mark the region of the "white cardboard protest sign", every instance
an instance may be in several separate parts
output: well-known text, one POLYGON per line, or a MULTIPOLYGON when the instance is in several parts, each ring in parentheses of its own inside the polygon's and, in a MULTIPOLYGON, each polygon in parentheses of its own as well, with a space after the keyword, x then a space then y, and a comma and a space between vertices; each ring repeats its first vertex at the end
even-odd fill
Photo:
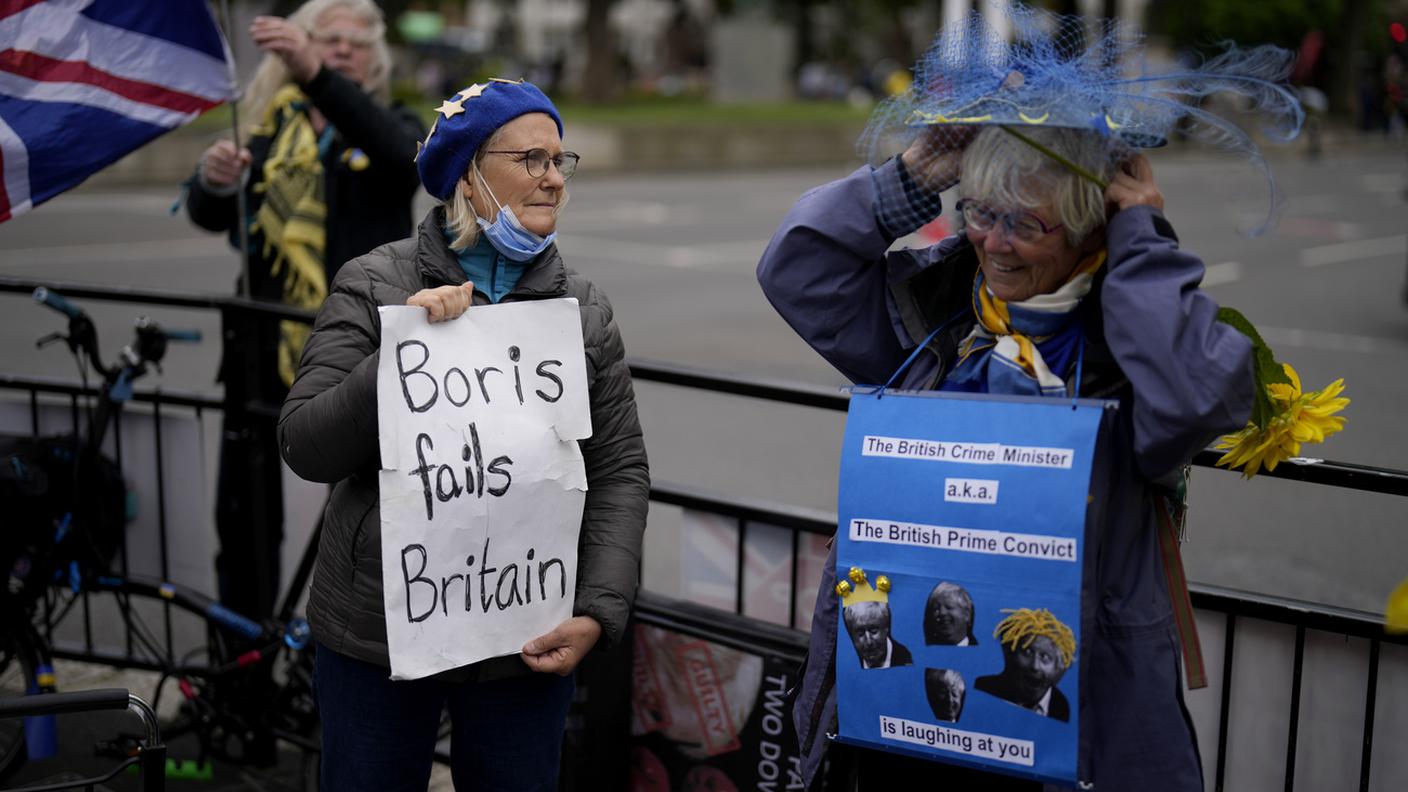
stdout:
POLYGON ((492 657, 514 654, 529 640, 547 632, 571 616, 575 590, 578 539, 587 483, 579 441, 592 435, 584 351, 577 300, 563 299, 473 307, 456 320, 431 325, 422 307, 381 306, 382 337, 377 384, 381 470, 379 475, 384 601, 392 679, 415 679, 492 657))

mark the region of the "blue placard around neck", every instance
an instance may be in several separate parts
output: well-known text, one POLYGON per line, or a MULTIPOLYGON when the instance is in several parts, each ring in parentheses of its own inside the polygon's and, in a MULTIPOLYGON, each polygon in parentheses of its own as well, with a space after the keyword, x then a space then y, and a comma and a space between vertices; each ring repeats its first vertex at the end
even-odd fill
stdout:
POLYGON ((843 602, 836 657, 840 741, 1068 785, 1077 783, 1082 588, 1087 501, 1101 416, 1111 403, 1090 400, 858 391, 852 396, 842 455, 838 507, 837 580, 845 580, 853 566, 866 574, 843 602), (1036 634, 1005 643, 994 636, 1000 622, 1019 609, 1030 611, 1019 625, 1036 634))

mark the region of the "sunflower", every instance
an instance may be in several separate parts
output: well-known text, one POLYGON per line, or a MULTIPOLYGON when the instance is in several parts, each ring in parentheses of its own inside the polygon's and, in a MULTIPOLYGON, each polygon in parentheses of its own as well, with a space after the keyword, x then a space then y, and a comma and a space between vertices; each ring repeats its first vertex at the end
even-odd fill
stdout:
POLYGON ((1404 579, 1390 595, 1387 604, 1385 614, 1385 629, 1391 633, 1408 633, 1408 579, 1404 579))
POLYGON ((1345 418, 1335 415, 1351 403, 1348 398, 1338 397, 1343 390, 1343 379, 1338 379, 1320 391, 1303 392, 1298 374, 1289 364, 1281 364, 1289 383, 1268 383, 1265 387, 1274 411, 1263 427, 1251 422, 1241 431, 1222 437, 1213 448, 1226 452, 1215 464, 1233 469, 1241 468, 1245 477, 1249 479, 1263 468, 1272 472, 1280 462, 1299 455, 1301 443, 1318 443, 1342 429, 1345 418))

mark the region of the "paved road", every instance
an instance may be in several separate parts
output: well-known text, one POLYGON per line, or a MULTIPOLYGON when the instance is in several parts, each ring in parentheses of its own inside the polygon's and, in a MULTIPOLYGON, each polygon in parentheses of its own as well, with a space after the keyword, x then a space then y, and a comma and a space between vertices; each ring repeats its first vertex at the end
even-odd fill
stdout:
MULTIPOLYGON (((1289 200, 1277 231, 1253 241, 1236 235, 1226 201, 1228 164, 1177 152, 1154 156, 1154 168, 1167 195, 1168 213, 1185 242, 1209 264, 1207 288, 1220 302, 1238 307, 1256 322, 1282 358, 1294 362, 1311 388, 1343 375, 1353 400, 1348 431, 1310 453, 1343 460, 1408 469, 1408 422, 1401 411, 1408 402, 1408 308, 1402 300, 1408 244, 1405 240, 1405 151, 1373 143, 1310 161, 1292 158, 1272 163, 1289 200)), ((846 173, 839 168, 798 171, 596 177, 583 171, 564 216, 560 245, 572 265, 588 274, 612 296, 630 355, 740 373, 837 386, 841 379, 778 320, 756 288, 752 271, 763 245, 787 208, 806 188, 846 173)), ((1201 470, 1195 475, 1188 563, 1192 579, 1378 611, 1391 585, 1408 573, 1408 499, 1339 492, 1260 479, 1247 484, 1224 472, 1201 470)), ((842 416, 642 384, 642 409, 656 478, 817 508, 834 509, 834 479, 842 416)), ((183 218, 167 216, 175 187, 119 192, 79 191, 0 227, 0 274, 228 293, 237 265, 221 240, 194 232, 183 218)), ((58 326, 58 320, 18 297, 0 297, 0 334, 6 371, 66 375, 73 370, 60 351, 33 352, 31 339, 58 326)), ((208 345, 172 351, 163 382, 169 388, 212 390, 216 351, 208 345)), ((110 338, 124 337, 130 310, 96 303, 88 307, 110 338)), ((170 324, 199 326, 214 338, 215 317, 194 312, 151 312, 170 324)))

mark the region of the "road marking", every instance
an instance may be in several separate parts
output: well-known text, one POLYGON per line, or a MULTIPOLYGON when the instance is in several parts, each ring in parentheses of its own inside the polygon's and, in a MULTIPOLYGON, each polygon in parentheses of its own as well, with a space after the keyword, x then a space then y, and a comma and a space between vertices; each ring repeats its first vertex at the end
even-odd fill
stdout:
POLYGON ((0 249, 5 261, 4 268, 23 267, 44 267, 75 264, 111 264, 199 258, 235 257, 235 253, 222 238, 213 235, 209 237, 125 242, 111 242, 10 249, 0 249))
POLYGON ((571 214, 571 225, 587 228, 599 228, 605 225, 623 228, 638 227, 642 225, 658 226, 670 223, 673 212, 689 213, 690 207, 678 207, 674 210, 663 202, 613 202, 600 207, 596 206, 589 208, 574 208, 571 214))
POLYGON ((1300 256, 1302 266, 1314 267, 1382 257, 1408 254, 1408 235, 1391 236, 1325 245, 1302 250, 1300 256))
POLYGON ((156 194, 145 192, 107 192, 67 193, 43 205, 45 214, 51 216, 61 213, 70 214, 85 214, 95 212, 121 212, 148 215, 158 219, 168 216, 170 208, 179 191, 174 187, 166 193, 156 194))
POLYGON ((1361 175, 1360 179, 1362 188, 1368 192, 1375 192, 1391 194, 1395 194, 1405 186, 1405 181, 1403 176, 1395 172, 1376 172, 1361 175))
POLYGON ((572 234, 563 238, 560 244, 566 256, 580 255, 599 260, 684 269, 733 269, 740 265, 754 266, 768 244, 768 240, 748 240, 687 245, 667 245, 607 239, 577 234, 572 234))
POLYGON ((1302 216, 1289 216, 1282 219, 1277 228, 1277 233, 1284 236, 1329 240, 1354 240, 1363 235, 1362 227, 1357 223, 1302 216))
POLYGON ((1324 214, 1342 209, 1345 202, 1343 196, 1334 194, 1313 194, 1300 196, 1292 196, 1287 199, 1286 212, 1300 215, 1309 215, 1324 214))
POLYGON ((1335 352, 1349 352, 1367 354, 1378 354, 1408 350, 1408 340, 1389 337, 1368 336, 1289 328, 1257 326, 1260 333, 1272 348, 1287 346, 1335 352))
POLYGON ((1206 272, 1201 285, 1206 288, 1231 283, 1241 279, 1242 273, 1242 265, 1236 261, 1226 261, 1206 267, 1206 272))

